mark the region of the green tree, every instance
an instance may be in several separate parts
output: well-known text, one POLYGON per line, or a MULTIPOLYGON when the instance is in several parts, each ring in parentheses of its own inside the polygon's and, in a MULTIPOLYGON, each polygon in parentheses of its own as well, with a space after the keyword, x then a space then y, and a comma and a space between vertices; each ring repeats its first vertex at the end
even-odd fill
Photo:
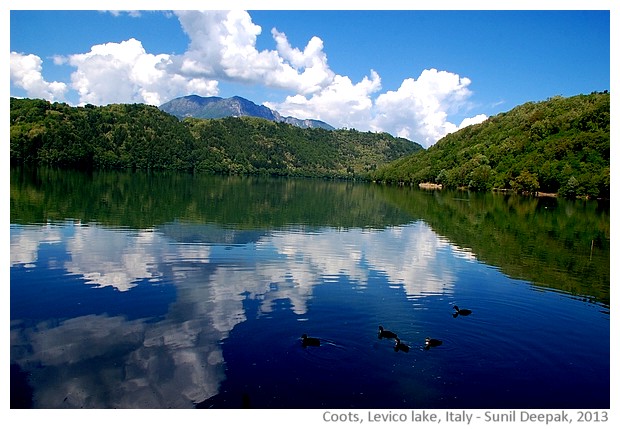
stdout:
POLYGON ((537 175, 525 170, 520 173, 515 179, 510 182, 512 189, 520 193, 527 193, 532 194, 537 192, 540 188, 538 180, 537 175))
POLYGON ((396 183, 407 181, 440 181, 447 188, 468 187, 473 190, 486 190, 492 187, 514 190, 520 192, 559 192, 572 175, 580 184, 577 190, 578 195, 594 197, 608 195, 605 170, 610 167, 610 129, 609 122, 610 96, 608 92, 598 93, 568 97, 553 97, 538 103, 526 103, 490 118, 480 124, 470 126, 448 135, 441 139, 427 150, 414 153, 377 169, 372 176, 374 180, 396 183))
POLYGON ((476 191, 487 191, 491 189, 493 181, 492 168, 488 165, 480 165, 474 169, 471 173, 470 177, 471 177, 468 185, 469 189, 476 191))
POLYGON ((210 120, 192 119, 181 121, 155 107, 138 104, 116 104, 99 107, 91 105, 76 108, 60 103, 50 103, 40 100, 18 99, 11 98, 10 156, 12 164, 103 169, 176 170, 203 171, 224 174, 265 174, 297 176, 356 178, 369 179, 369 172, 390 161, 423 149, 419 144, 384 133, 364 133, 353 130, 306 129, 253 117, 231 117, 210 120))
POLYGON ((580 185, 578 180, 572 175, 567 182, 565 186, 560 189, 560 195, 566 198, 575 199, 578 194, 580 185))

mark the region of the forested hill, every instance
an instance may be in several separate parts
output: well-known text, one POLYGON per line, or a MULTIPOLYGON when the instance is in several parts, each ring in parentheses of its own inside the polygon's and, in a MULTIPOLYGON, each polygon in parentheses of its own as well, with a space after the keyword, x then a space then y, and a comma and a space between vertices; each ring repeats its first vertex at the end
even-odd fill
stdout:
POLYGON ((569 196, 609 197, 610 177, 610 93, 606 92, 565 98, 556 96, 543 102, 523 104, 509 111, 490 118, 481 124, 473 125, 446 136, 429 149, 400 159, 378 169, 373 176, 374 180, 392 183, 416 184, 426 182, 437 183, 449 188, 466 187, 473 190, 508 189, 523 192, 549 192, 569 196))
POLYGON ((44 100, 10 98, 10 157, 12 165, 41 165, 95 169, 169 169, 231 174, 267 174, 316 177, 369 178, 370 173, 384 164, 422 149, 419 144, 384 133, 374 133, 351 130, 328 130, 317 128, 302 128, 287 124, 253 117, 210 119, 187 119, 182 121, 156 107, 139 104, 117 104, 99 107, 91 105, 72 107, 63 103, 50 103, 44 100))

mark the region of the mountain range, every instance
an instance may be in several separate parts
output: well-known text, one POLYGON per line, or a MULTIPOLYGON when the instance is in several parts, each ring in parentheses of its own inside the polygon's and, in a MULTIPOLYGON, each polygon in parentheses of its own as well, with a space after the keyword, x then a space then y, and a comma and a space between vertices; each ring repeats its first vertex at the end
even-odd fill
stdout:
POLYGON ((238 117, 243 116, 248 116, 257 117, 277 122, 282 122, 303 128, 320 128, 334 131, 334 127, 322 121, 313 119, 298 119, 290 116, 284 117, 278 112, 263 105, 258 105, 251 101, 238 96, 234 96, 229 98, 213 97, 203 97, 196 95, 187 95, 189 96, 178 97, 159 106, 160 110, 175 116, 181 119, 189 117, 207 119, 214 119, 234 116, 238 117))

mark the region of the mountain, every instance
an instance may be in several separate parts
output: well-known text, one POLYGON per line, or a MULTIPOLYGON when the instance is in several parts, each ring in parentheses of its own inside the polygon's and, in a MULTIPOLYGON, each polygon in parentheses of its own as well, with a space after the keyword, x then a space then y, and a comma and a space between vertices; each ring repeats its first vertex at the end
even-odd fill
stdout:
POLYGON ((334 131, 334 127, 320 120, 308 119, 299 119, 292 117, 283 117, 278 112, 260 104, 260 106, 244 98, 236 96, 228 98, 214 97, 203 97, 196 95, 190 95, 177 98, 163 104, 159 108, 163 111, 182 119, 189 117, 207 119, 217 119, 232 116, 236 117, 247 116, 257 117, 277 122, 282 122, 303 128, 321 128, 334 131))
POLYGON ((529 102, 492 117, 481 123, 464 128, 441 139, 427 150, 418 152, 392 162, 377 169, 373 176, 374 180, 382 182, 419 184, 425 182, 437 183, 449 188, 467 188, 471 190, 507 189, 527 193, 543 192, 559 194, 568 197, 581 196, 608 198, 610 190, 610 95, 607 91, 569 97, 556 96, 540 102, 529 102))

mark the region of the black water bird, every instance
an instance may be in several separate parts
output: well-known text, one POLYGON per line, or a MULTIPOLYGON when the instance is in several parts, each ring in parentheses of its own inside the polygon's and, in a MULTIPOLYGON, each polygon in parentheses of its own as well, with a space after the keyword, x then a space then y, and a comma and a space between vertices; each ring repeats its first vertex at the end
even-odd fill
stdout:
POLYGON ((430 349, 431 347, 435 347, 439 346, 443 343, 442 341, 437 339, 433 339, 429 337, 426 337, 425 342, 425 349, 430 349))
POLYGON ((394 349, 396 352, 401 351, 405 352, 405 353, 409 352, 410 347, 407 345, 401 342, 402 341, 398 338, 395 339, 395 344, 394 349))
POLYGON ((460 308, 456 305, 453 306, 455 312, 452 317, 456 317, 460 315, 463 316, 467 316, 471 314, 472 312, 471 310, 465 309, 458 309, 460 308))
POLYGON ((316 338, 308 337, 305 333, 301 336, 302 342, 302 346, 306 347, 307 346, 320 346, 320 339, 316 338))
POLYGON ((383 326, 379 326, 379 331, 378 336, 380 339, 385 338, 391 338, 396 339, 398 338, 397 334, 393 332, 388 330, 384 330, 383 326))

